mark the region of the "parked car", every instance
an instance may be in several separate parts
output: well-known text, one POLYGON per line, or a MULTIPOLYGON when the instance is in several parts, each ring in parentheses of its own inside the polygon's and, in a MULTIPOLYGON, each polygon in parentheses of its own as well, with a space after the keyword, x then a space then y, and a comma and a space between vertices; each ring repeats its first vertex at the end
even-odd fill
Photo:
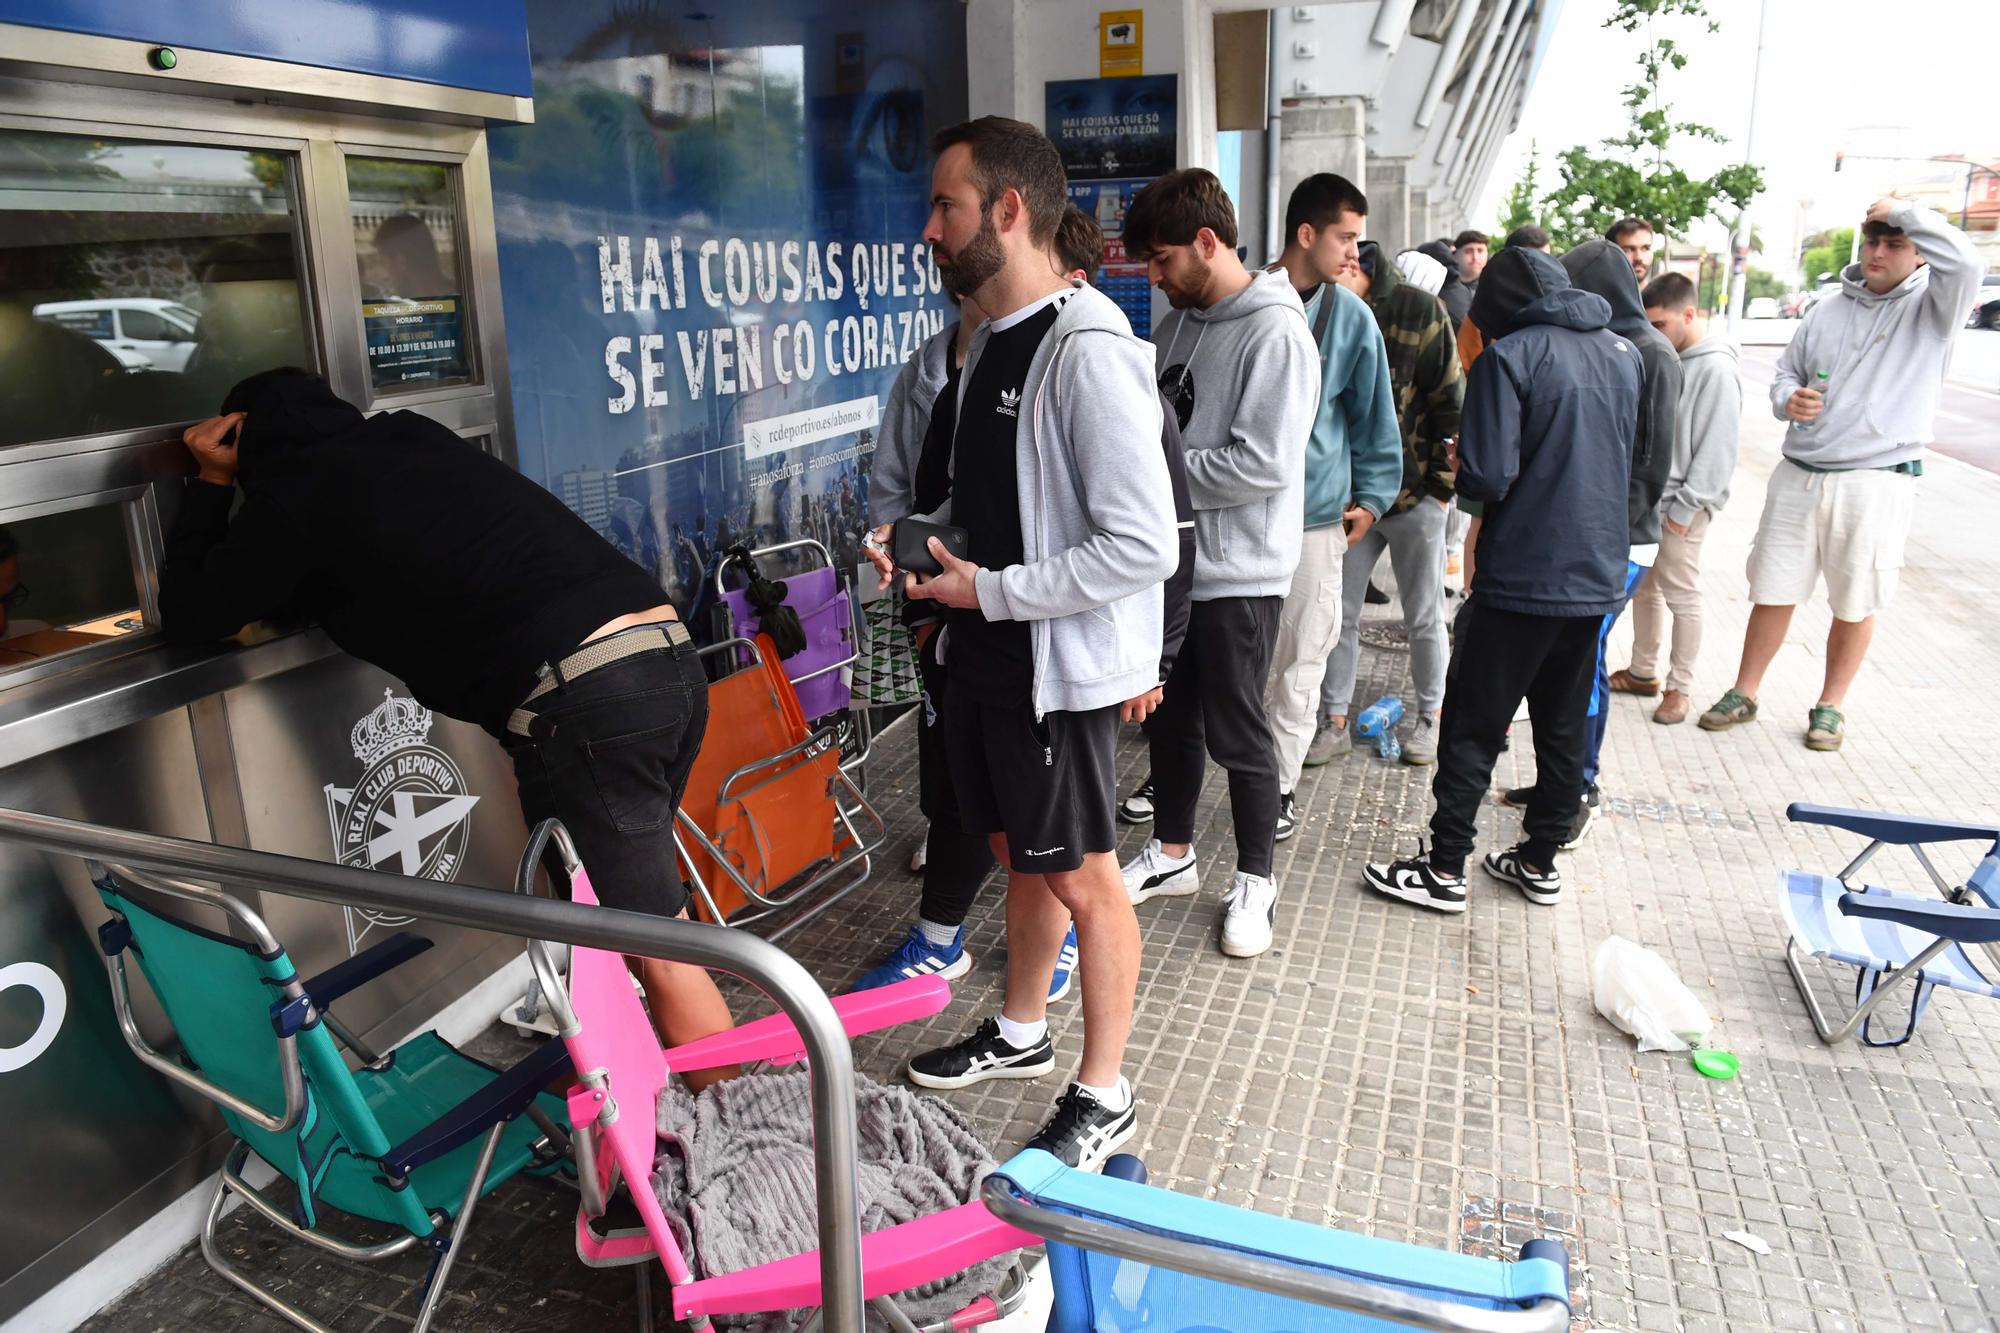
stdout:
POLYGON ((2000 329, 2000 275, 1989 275, 1982 279, 1982 284, 1967 321, 1967 327, 1985 329, 2000 329))
POLYGON ((1809 293, 1802 290, 1788 294, 1780 303, 1780 315, 1784 318, 1794 319, 1801 318, 1809 303, 1809 293))
POLYGON ((1749 299, 1746 310, 1746 317, 1750 319, 1775 319, 1781 316, 1780 305, 1776 298, 1766 296, 1749 299))
POLYGON ((177 373, 184 370, 195 347, 200 314, 184 304, 157 298, 112 298, 42 303, 32 308, 34 316, 92 338, 110 351, 128 369, 148 369, 177 373))

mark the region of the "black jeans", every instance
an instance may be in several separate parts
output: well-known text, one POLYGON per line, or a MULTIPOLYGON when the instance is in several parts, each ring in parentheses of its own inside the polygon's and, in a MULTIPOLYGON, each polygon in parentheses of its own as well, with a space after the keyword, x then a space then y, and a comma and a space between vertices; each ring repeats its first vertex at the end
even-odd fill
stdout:
POLYGON ((920 911, 922 920, 955 928, 963 924, 979 891, 995 863, 986 834, 965 832, 944 740, 947 671, 934 657, 938 638, 935 630, 918 653, 918 666, 924 693, 918 718, 919 806, 929 822, 920 911))
POLYGON ((1164 843, 1192 843, 1196 811, 1209 755, 1227 771, 1239 871, 1264 877, 1271 876, 1279 800, 1279 773, 1264 698, 1283 597, 1223 598, 1191 603, 1187 633, 1158 707, 1146 723, 1155 793, 1155 835, 1164 843))
POLYGON ((1438 768, 1433 782, 1432 865, 1443 873, 1460 874, 1475 844, 1476 820, 1509 724, 1524 697, 1531 710, 1537 771, 1536 791, 1523 820, 1523 859, 1537 868, 1548 868, 1571 831, 1582 794, 1588 711, 1601 616, 1540 617, 1486 607, 1474 595, 1459 615, 1440 728, 1438 768))
POLYGON ((547 692, 527 707, 537 716, 529 738, 507 733, 502 742, 515 767, 522 809, 531 827, 551 815, 560 819, 575 843, 599 902, 604 906, 671 917, 685 909, 688 899, 673 843, 673 819, 704 736, 708 717, 707 684, 691 642, 670 646, 662 636, 660 649, 618 660, 547 692))

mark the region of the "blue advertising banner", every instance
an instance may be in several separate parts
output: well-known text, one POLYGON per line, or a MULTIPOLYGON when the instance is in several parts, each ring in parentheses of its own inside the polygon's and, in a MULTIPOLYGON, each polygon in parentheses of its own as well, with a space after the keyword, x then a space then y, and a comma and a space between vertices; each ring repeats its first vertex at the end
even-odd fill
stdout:
POLYGON ((491 130, 492 173, 519 463, 658 579, 684 609, 721 550, 811 536, 850 566, 856 561, 880 407, 904 361, 956 317, 920 236, 929 207, 929 133, 964 116, 963 8, 952 0, 755 7, 699 19, 607 0, 529 0, 537 123, 491 130))
POLYGON ((1151 329, 1151 290, 1144 263, 1132 263, 1122 244, 1123 221, 1132 197, 1154 178, 1174 169, 1177 156, 1176 128, 1177 78, 1174 74, 1047 82, 1045 87, 1047 131, 1063 157, 1071 201, 1098 221, 1105 235, 1105 256, 1096 283, 1125 312, 1137 336, 1147 337, 1151 329))

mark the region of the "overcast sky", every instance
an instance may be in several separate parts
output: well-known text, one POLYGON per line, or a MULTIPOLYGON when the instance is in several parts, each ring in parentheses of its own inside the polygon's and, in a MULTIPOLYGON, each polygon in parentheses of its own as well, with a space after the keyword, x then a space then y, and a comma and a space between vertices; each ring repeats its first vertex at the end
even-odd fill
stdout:
MULTIPOLYGON (((1766 187, 1751 214, 1773 259, 1791 251, 1795 234, 1857 221, 1870 200, 1925 167, 1919 164, 1857 160, 1864 154, 1915 156, 1960 154, 2000 165, 2000 0, 1762 0, 1768 11, 1752 160, 1764 167, 1766 187), (1848 156, 1843 172, 1833 173, 1834 153, 1843 148, 1848 156)), ((1620 90, 1636 80, 1644 35, 1600 27, 1612 0, 1562 0, 1560 16, 1518 129, 1502 147, 1474 223, 1491 223, 1500 211, 1500 200, 1525 168, 1530 140, 1536 141, 1550 186, 1556 181, 1552 158, 1562 149, 1624 132, 1628 120, 1620 90)), ((1759 0, 1709 0, 1708 9, 1723 25, 1715 35, 1678 19, 1668 28, 1691 57, 1686 70, 1668 74, 1667 91, 1677 119, 1708 123, 1730 137, 1723 146, 1683 140, 1675 161, 1691 175, 1701 176, 1745 155, 1758 36, 1759 0)), ((1724 231, 1717 225, 1709 242, 1720 249, 1724 231)))

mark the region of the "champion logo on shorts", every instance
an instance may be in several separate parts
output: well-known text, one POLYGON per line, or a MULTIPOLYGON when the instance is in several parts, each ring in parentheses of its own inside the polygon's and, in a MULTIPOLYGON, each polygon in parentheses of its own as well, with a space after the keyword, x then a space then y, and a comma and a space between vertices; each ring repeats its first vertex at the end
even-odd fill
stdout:
POLYGON ((1063 844, 1047 849, 1024 849, 1024 855, 1031 856, 1049 856, 1065 850, 1063 844))
POLYGON ((1020 389, 1001 389, 999 396, 1000 401, 996 407, 996 412, 1000 414, 1017 417, 1017 410, 1022 394, 1020 389))

